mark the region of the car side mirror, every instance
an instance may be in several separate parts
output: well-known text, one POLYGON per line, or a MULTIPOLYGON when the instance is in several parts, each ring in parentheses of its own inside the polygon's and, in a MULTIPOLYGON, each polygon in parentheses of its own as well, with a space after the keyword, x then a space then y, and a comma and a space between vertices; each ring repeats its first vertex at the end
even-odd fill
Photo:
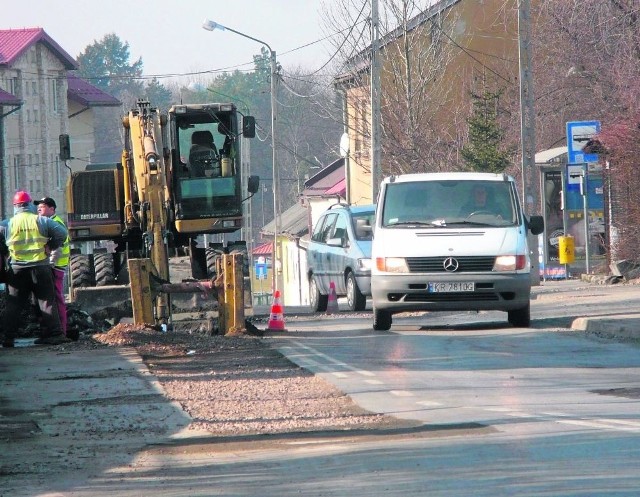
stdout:
POLYGON ((544 221, 542 216, 536 215, 532 215, 527 222, 527 226, 533 235, 538 235, 543 232, 544 228, 544 221))

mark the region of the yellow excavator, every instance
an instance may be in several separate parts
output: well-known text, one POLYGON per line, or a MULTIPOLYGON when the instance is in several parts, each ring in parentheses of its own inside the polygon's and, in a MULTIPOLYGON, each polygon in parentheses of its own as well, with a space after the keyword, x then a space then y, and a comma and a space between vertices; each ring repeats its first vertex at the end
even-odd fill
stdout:
POLYGON ((233 103, 182 104, 173 106, 164 114, 142 99, 122 120, 125 142, 121 162, 113 164, 91 164, 84 170, 71 173, 66 190, 69 236, 74 248, 70 262, 70 292, 73 300, 81 299, 82 292, 89 292, 85 299, 100 300, 98 290, 104 290, 106 304, 110 293, 125 285, 130 291, 135 324, 167 325, 171 319, 170 294, 177 292, 212 292, 218 303, 220 332, 243 331, 245 292, 248 281, 248 259, 245 241, 209 242, 207 236, 238 232, 243 225, 243 202, 259 189, 259 177, 244 178, 240 160, 240 137, 251 138, 255 137, 255 118, 240 114, 233 103), (192 280, 176 283, 169 282, 169 256, 187 254, 189 258, 192 280))

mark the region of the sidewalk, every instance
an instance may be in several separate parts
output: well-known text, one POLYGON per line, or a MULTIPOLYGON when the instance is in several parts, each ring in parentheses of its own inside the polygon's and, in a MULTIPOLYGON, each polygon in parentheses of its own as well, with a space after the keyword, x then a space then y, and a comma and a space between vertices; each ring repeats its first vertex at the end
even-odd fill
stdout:
MULTIPOLYGON (((13 349, 0 349, 0 497, 15 497, 56 494, 47 492, 62 491, 64 487, 73 487, 101 474, 105 469, 129 465, 137 452, 150 444, 166 441, 170 437, 180 437, 190 419, 177 404, 169 402, 136 352, 128 349, 105 348, 70 350, 63 347, 17 347, 13 349)), ((188 432, 192 437, 198 433, 188 432)))

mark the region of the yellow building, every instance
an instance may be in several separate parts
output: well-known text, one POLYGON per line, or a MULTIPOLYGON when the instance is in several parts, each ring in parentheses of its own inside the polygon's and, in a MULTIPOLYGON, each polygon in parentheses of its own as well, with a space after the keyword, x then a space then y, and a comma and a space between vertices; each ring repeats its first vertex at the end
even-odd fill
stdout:
MULTIPOLYGON (((467 120, 471 107, 471 93, 481 94, 484 89, 497 90, 502 89, 517 96, 519 67, 518 60, 518 5, 516 0, 440 0, 425 11, 403 23, 406 28, 399 28, 382 36, 380 42, 381 78, 382 175, 402 173, 453 170, 460 164, 458 153, 467 136, 467 120)), ((371 202, 371 188, 369 50, 349 60, 351 70, 334 78, 334 85, 344 93, 346 128, 348 136, 347 184, 349 203, 362 204, 371 202)))

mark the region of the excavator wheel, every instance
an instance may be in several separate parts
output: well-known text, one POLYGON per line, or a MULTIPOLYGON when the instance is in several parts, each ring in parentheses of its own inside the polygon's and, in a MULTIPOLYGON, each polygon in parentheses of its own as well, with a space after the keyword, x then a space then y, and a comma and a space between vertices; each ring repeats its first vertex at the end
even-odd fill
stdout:
POLYGON ((95 279, 93 269, 91 262, 91 256, 86 254, 72 254, 70 257, 70 283, 73 288, 92 287, 95 283, 95 279))
POLYGON ((115 271, 113 254, 105 252, 101 252, 99 253, 94 253, 94 269, 96 286, 106 286, 115 284, 115 271))
POLYGON ((217 278, 216 267, 216 261, 225 253, 224 249, 223 244, 219 243, 215 243, 206 248, 205 251, 207 270, 207 278, 217 278))

